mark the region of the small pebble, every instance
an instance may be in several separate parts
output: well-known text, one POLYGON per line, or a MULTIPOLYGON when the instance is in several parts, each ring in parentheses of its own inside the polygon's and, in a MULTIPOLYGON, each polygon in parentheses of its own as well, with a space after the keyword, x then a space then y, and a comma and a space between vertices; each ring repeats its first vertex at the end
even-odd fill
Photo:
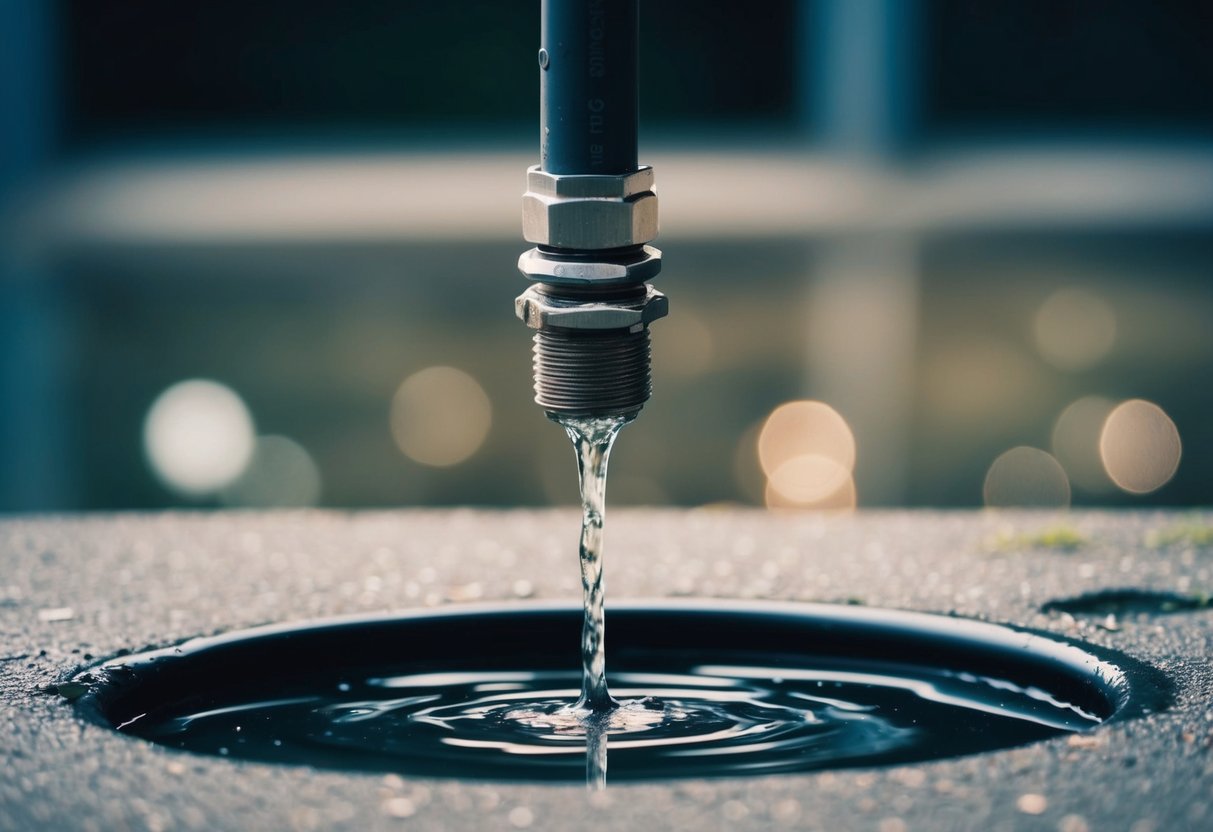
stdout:
POLYGON ((59 607, 57 608, 46 608, 38 610, 37 615, 39 620, 43 622, 60 622, 70 620, 75 617, 74 609, 70 607, 59 607))
POLYGON ((508 817, 510 824, 516 828, 526 828, 532 825, 534 818, 533 812, 528 807, 520 806, 510 810, 508 817))
POLYGON ((79 682, 70 681, 57 685, 57 693, 62 697, 70 701, 74 701, 88 692, 88 686, 79 682))
POLYGON ((1017 809, 1022 813, 1030 815, 1040 815, 1046 811, 1048 804, 1046 797, 1042 795, 1033 793, 1027 793, 1020 796, 1016 803, 1017 809))
POLYGON ((416 807, 413 801, 406 797, 395 797, 384 801, 381 808, 385 815, 396 818, 407 818, 413 816, 416 812, 416 807))

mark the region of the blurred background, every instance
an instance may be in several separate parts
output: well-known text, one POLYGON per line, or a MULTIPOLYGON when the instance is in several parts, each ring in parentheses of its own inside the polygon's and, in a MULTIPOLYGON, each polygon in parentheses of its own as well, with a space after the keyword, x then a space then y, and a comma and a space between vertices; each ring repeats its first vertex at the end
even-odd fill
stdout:
MULTIPOLYGON (((1213 8, 1199 0, 771 0, 758 5, 648 0, 642 3, 642 160, 657 168, 670 316, 653 326, 654 399, 624 433, 612 464, 611 504, 748 504, 787 507, 1209 504, 1213 485, 1213 8)), ((0 16, 0 511, 236 506, 542 505, 575 501, 574 461, 565 436, 531 403, 530 331, 514 318, 524 168, 537 161, 539 2, 368 0, 106 0, 3 0, 0 16)))

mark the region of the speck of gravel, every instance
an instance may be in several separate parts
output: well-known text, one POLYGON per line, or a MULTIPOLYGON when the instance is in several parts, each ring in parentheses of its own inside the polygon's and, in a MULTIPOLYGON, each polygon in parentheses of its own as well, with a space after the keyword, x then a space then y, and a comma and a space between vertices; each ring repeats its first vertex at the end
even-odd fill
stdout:
POLYGON ((1019 796, 1016 802, 1016 807, 1021 813, 1031 815, 1038 815, 1042 814, 1047 810, 1048 804, 1047 798, 1043 795, 1035 793, 1026 793, 1019 796))
POLYGON ((416 805, 412 800, 406 797, 395 797, 384 801, 380 806, 384 814, 390 817, 401 819, 407 818, 413 816, 416 812, 416 805))
POLYGON ((516 828, 527 828, 531 826, 534 821, 534 813, 527 807, 521 805, 510 810, 508 817, 509 823, 516 828))

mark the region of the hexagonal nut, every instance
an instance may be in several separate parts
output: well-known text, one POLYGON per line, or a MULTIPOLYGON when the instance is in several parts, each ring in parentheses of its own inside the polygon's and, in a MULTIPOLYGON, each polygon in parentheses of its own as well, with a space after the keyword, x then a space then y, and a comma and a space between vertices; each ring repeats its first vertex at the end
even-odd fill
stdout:
POLYGON ((528 167, 527 176, 527 192, 542 196, 572 198, 608 198, 625 199, 654 189, 654 172, 652 166, 641 166, 635 171, 627 174, 606 176, 600 175, 582 175, 554 174, 543 171, 539 165, 528 167))
POLYGON ((597 250, 627 247, 650 242, 658 236, 658 199, 652 188, 652 168, 644 168, 634 173, 617 177, 595 176, 563 176, 544 173, 533 169, 528 174, 529 189, 523 196, 523 235, 528 241, 553 247, 584 250, 597 250))
POLYGON ((637 284, 653 278, 661 271, 661 251, 645 244, 638 255, 604 261, 560 258, 549 254, 537 248, 530 249, 519 256, 518 269, 529 279, 551 285, 596 286, 609 286, 637 284))
POLYGON ((668 297, 647 285, 645 298, 624 302, 581 302, 554 298, 541 292, 535 287, 529 288, 515 300, 516 316, 533 329, 555 327, 570 329, 595 330, 625 329, 635 331, 668 314, 668 297))

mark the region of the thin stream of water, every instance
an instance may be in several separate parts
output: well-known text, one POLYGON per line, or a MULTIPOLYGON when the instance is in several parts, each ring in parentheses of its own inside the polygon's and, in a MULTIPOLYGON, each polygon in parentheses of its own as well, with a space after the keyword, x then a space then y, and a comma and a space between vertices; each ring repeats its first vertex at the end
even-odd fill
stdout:
POLYGON ((580 543, 580 560, 585 611, 582 633, 582 694, 575 707, 597 713, 608 712, 620 706, 608 690, 605 669, 605 643, 603 555, 603 539, 607 474, 610 451, 622 427, 634 417, 612 416, 608 417, 562 417, 558 419, 573 443, 576 452, 583 509, 583 519, 580 543))
POLYGON ((612 713, 621 706, 611 695, 607 683, 605 665, 605 588, 602 562, 607 475, 610 451, 622 427, 634 417, 615 416, 611 417, 558 417, 573 444, 577 460, 583 515, 579 552, 583 591, 584 614, 581 645, 582 673, 582 694, 571 710, 582 718, 586 740, 586 783, 591 790, 603 790, 606 784, 608 731, 612 713))

